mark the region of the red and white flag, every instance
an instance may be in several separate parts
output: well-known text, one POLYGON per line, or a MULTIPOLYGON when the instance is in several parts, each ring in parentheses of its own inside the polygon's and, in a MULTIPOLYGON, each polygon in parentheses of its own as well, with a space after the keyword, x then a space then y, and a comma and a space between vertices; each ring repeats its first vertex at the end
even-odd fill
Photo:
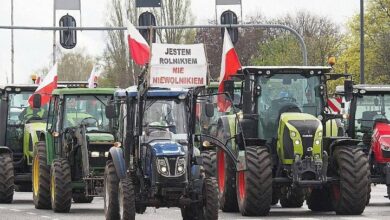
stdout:
POLYGON ((128 42, 130 54, 135 63, 142 66, 149 62, 150 56, 150 48, 148 44, 141 34, 139 32, 134 26, 131 22, 128 21, 128 29, 127 27, 128 33, 128 42))
MULTIPOLYGON (((241 70, 241 65, 237 54, 235 50, 229 34, 226 28, 225 28, 223 45, 220 76, 219 78, 220 82, 219 84, 218 93, 223 93, 224 91, 224 80, 228 80, 231 76, 235 75, 240 68, 241 70)), ((230 101, 226 100, 223 96, 219 95, 218 98, 218 110, 221 112, 225 112, 231 105, 230 101)))
MULTIPOLYGON (((40 94, 41 96, 41 104, 42 106, 49 102, 53 90, 57 88, 57 71, 58 67, 57 63, 56 63, 49 72, 44 79, 39 85, 34 94, 40 94)), ((34 95, 30 96, 28 101, 31 108, 32 106, 33 108, 33 96, 34 95)))
POLYGON ((98 78, 100 74, 99 66, 95 65, 92 70, 88 80, 88 88, 95 88, 95 83, 96 83, 98 78))

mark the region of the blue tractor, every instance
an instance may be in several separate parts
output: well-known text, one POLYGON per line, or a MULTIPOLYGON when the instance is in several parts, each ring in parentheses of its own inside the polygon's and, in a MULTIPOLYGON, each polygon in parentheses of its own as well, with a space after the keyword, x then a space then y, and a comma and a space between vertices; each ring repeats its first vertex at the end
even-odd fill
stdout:
POLYGON ((106 113, 109 117, 117 120, 114 130, 117 141, 110 150, 104 177, 105 184, 104 203, 106 219, 134 219, 136 214, 143 214, 147 207, 180 207, 183 219, 218 219, 218 192, 216 179, 205 175, 201 153, 193 144, 199 140, 195 132, 195 112, 197 95, 202 89, 178 89, 146 88, 146 81, 141 82, 139 86, 117 91, 114 97, 113 104, 107 106, 106 113))

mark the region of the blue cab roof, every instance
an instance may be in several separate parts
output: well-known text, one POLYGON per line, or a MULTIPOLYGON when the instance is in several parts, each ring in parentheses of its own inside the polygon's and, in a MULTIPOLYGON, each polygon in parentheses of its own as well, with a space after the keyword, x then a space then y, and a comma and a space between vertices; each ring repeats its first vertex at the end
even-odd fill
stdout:
MULTIPOLYGON (((188 93, 188 89, 178 88, 153 88, 153 87, 148 89, 147 94, 148 97, 176 97, 182 94, 186 95, 188 93)), ((126 89, 121 89, 116 91, 115 94, 116 97, 125 97, 127 92, 127 95, 130 97, 136 97, 137 95, 137 86, 132 86, 126 89)))

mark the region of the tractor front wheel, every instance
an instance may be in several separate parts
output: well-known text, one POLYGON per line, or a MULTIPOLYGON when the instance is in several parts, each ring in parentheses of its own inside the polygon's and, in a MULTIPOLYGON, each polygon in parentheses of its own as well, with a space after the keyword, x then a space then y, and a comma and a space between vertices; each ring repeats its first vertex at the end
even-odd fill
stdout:
POLYGON ((50 184, 50 168, 47 164, 46 145, 44 141, 41 141, 36 143, 34 150, 34 157, 32 167, 32 177, 33 201, 36 209, 51 209, 50 184))
POLYGON ((13 201, 14 189, 15 188, 14 181, 14 172, 13 161, 10 154, 1 154, 0 157, 0 203, 10 203, 13 201))
POLYGON ((368 161, 366 155, 359 149, 351 147, 338 147, 333 154, 336 163, 338 178, 339 176, 339 182, 332 184, 332 203, 337 214, 346 215, 360 215, 364 211, 367 200, 369 179, 368 178, 368 161))
POLYGON ((247 171, 241 171, 237 173, 237 198, 240 212, 244 216, 263 216, 268 215, 270 208, 272 200, 272 170, 271 159, 269 153, 266 148, 250 147, 246 147, 246 159, 247 171))
POLYGON ((52 207, 53 211, 62 213, 66 213, 70 211, 71 204, 72 198, 71 173, 69 164, 67 160, 63 159, 57 159, 53 161, 51 168, 51 199, 52 207))
POLYGON ((219 149, 217 152, 217 174, 219 193, 219 201, 221 210, 225 212, 236 212, 239 210, 238 208, 236 190, 236 180, 235 182, 236 177, 235 166, 232 160, 226 155, 224 151, 219 149))
POLYGON ((119 219, 128 220, 134 220, 136 211, 135 202, 135 197, 133 184, 130 178, 126 178, 120 181, 118 175, 117 177, 115 166, 111 160, 106 163, 104 178, 104 209, 105 215, 107 220, 115 220, 119 219))

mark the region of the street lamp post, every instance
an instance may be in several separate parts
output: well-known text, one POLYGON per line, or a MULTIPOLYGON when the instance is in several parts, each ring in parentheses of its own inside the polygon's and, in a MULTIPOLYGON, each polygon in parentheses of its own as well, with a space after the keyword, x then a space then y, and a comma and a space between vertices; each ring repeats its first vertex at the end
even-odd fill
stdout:
POLYGON ((365 83, 364 72, 364 0, 360 0, 360 83, 363 84, 365 83))

